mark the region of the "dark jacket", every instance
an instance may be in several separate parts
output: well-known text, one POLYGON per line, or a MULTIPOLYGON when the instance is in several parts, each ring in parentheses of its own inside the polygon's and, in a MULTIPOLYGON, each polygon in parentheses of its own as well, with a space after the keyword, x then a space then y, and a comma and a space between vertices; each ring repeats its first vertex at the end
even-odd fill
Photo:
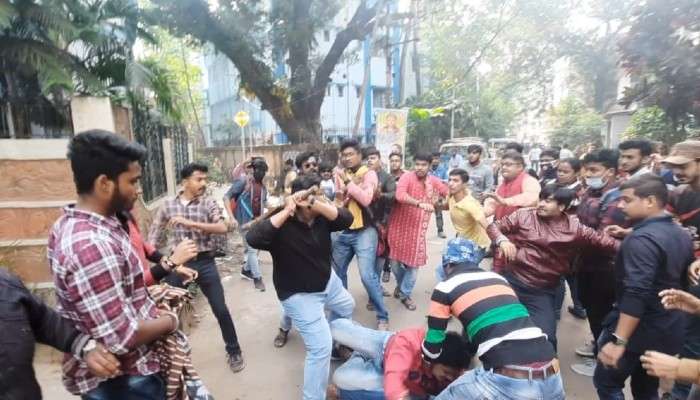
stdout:
POLYGON ((393 176, 381 169, 377 174, 379 183, 378 188, 378 193, 375 197, 375 201, 371 202, 370 209, 375 222, 383 225, 387 224, 391 209, 395 200, 396 188, 396 182, 393 176))
POLYGON ((41 391, 33 367, 33 361, 35 342, 46 344, 66 353, 79 354, 89 337, 81 334, 69 321, 62 318, 56 312, 32 295, 17 277, 0 268, 0 400, 14 400, 41 399, 41 391))
MULTIPOLYGON (((642 353, 647 350, 655 350, 670 354, 677 354, 681 349, 683 341, 685 320, 682 312, 665 310, 658 295, 661 290, 673 288, 678 289, 685 285, 688 267, 693 260, 693 247, 689 234, 672 220, 671 216, 662 216, 648 219, 634 226, 633 232, 625 238, 616 259, 616 288, 617 310, 640 319, 639 325, 629 340, 628 349, 633 352, 642 353)), ((614 330, 618 318, 608 318, 609 329, 614 330)))
POLYGON ((516 259, 506 264, 505 271, 512 274, 517 280, 528 286, 535 288, 552 288, 560 284, 560 277, 569 273, 572 259, 579 253, 580 249, 586 246, 594 247, 603 252, 613 255, 619 246, 619 242, 606 234, 596 231, 580 223, 578 219, 574 216, 564 214, 560 217, 546 219, 537 216, 535 208, 525 208, 517 211, 489 225, 487 232, 492 240, 496 242, 504 235, 517 247, 516 259))

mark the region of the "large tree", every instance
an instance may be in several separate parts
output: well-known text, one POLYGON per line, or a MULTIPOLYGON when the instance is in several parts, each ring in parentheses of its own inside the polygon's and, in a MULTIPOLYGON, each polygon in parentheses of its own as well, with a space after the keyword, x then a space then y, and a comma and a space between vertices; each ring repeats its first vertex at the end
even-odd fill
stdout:
POLYGON ((696 120, 700 119, 700 49, 700 0, 648 0, 638 8, 631 20, 628 32, 620 43, 623 65, 633 78, 633 85, 625 92, 625 103, 636 101, 644 105, 661 107, 670 120, 673 130, 684 131, 688 123, 693 121, 689 116, 694 115, 696 120))
POLYGON ((210 43, 218 51, 230 59, 240 74, 241 86, 255 95, 293 143, 320 141, 322 129, 320 121, 320 112, 331 74, 351 41, 364 39, 375 24, 378 11, 387 3, 382 0, 360 0, 348 23, 339 30, 328 52, 324 55, 315 54, 317 34, 324 29, 330 30, 337 14, 346 2, 334 0, 273 0, 269 2, 260 0, 237 0, 219 1, 215 4, 206 0, 151 0, 152 7, 145 10, 152 21, 165 27, 178 36, 188 36, 202 43, 210 43), (274 74, 275 64, 284 58, 289 69, 288 76, 279 77, 274 74))

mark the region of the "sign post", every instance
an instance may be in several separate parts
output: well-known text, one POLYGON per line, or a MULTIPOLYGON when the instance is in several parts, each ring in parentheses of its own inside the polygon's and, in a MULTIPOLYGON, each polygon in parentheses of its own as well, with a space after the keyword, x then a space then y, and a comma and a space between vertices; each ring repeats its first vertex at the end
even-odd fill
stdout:
MULTIPOLYGON (((248 124, 249 120, 249 114, 245 111, 239 111, 234 117, 234 121, 241 129, 241 143, 243 155, 243 160, 246 160, 245 132, 244 127, 248 124)), ((252 142, 251 144, 251 153, 252 151, 252 142)))

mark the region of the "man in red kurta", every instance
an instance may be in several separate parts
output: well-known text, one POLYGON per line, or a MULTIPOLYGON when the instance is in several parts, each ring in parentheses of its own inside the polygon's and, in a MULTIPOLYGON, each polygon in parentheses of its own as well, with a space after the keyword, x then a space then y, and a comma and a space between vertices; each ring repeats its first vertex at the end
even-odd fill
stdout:
POLYGON ((416 306, 411 297, 417 278, 417 268, 427 264, 427 253, 426 234, 431 214, 439 197, 445 197, 449 194, 447 186, 436 177, 427 175, 432 157, 428 154, 419 154, 414 157, 414 170, 403 174, 399 180, 396 193, 396 201, 389 220, 388 229, 388 239, 390 251, 390 257, 393 262, 393 271, 397 281, 397 285, 394 295, 410 310, 415 310, 416 306))

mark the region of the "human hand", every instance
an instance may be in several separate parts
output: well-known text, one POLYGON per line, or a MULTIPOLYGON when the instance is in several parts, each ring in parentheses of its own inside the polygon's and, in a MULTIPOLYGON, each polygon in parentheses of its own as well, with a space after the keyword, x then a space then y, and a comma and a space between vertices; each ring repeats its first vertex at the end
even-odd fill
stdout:
POLYGON ((621 239, 625 237, 629 234, 631 233, 632 229, 626 229, 621 227, 617 225, 611 225, 604 228, 604 232, 609 235, 613 237, 621 239))
POLYGON ((199 273, 195 270, 182 265, 178 265, 175 269, 175 271, 179 277, 183 279, 183 284, 187 284, 197 279, 199 273))
POLYGON ((497 194, 493 192, 486 192, 488 193, 483 193, 482 195, 484 199, 490 198, 492 199, 499 204, 503 204, 504 203, 504 199, 500 196, 497 194))
POLYGON ((692 263, 691 264, 688 270, 688 277, 690 281, 693 285, 698 285, 698 282, 700 282, 700 260, 697 260, 692 263))
POLYGON ((168 224, 171 228, 177 225, 181 225, 185 227, 192 227, 193 223, 194 222, 181 216, 173 216, 175 217, 171 217, 168 224))
POLYGON ((295 195, 290 195, 285 198, 285 203, 284 210, 290 213, 290 215, 293 215, 297 207, 295 199, 295 195))
POLYGON ((503 253, 504 256, 508 262, 515 260, 517 252, 517 248, 516 247, 512 242, 505 240, 505 241, 500 242, 499 247, 503 253))
POLYGON ((194 241, 190 239, 185 239, 178 244, 173 250, 172 254, 170 257, 170 261, 176 265, 180 265, 183 264, 197 256, 198 249, 194 241))
POLYGON ((677 368, 680 363, 680 359, 676 357, 655 351, 647 351, 640 358, 643 367, 647 372, 647 374, 653 376, 664 379, 675 380, 677 377, 677 368))
POLYGON ((609 367, 617 368, 620 359, 625 351, 625 347, 617 345, 611 342, 605 344, 599 352, 598 359, 604 366, 609 367))
POLYGON ((666 289, 668 290, 663 290, 658 294, 662 298, 661 302, 666 309, 671 310, 680 310, 692 314, 700 314, 700 299, 687 292, 676 289, 666 289))
POLYGON ((101 344, 97 343, 96 348, 85 354, 83 360, 92 374, 101 378, 113 378, 121 374, 119 360, 112 354, 101 344))
POLYGON ((420 208, 424 211, 429 212, 433 212, 435 209, 434 205, 429 203, 421 203, 417 206, 420 208))

